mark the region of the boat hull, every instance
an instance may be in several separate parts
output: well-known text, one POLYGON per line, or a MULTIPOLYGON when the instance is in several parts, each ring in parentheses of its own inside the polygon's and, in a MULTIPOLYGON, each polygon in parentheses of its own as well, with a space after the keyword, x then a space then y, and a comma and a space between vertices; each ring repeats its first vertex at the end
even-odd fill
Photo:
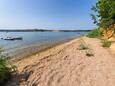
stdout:
POLYGON ((12 37, 8 37, 6 38, 2 38, 0 39, 7 40, 23 40, 23 38, 22 37, 18 37, 10 38, 12 37))

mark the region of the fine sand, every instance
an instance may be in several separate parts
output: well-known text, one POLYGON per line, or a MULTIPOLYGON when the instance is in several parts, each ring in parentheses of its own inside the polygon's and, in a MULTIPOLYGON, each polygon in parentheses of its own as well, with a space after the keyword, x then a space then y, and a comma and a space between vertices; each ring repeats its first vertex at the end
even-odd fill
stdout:
POLYGON ((20 72, 15 76, 14 77, 7 86, 115 86, 115 57, 106 49, 101 46, 101 42, 99 41, 101 40, 83 37, 81 38, 75 39, 71 41, 57 46, 40 53, 37 54, 28 58, 26 58, 15 63, 15 64, 18 68, 18 72, 20 72), (77 48, 79 48, 79 44, 81 40, 83 40, 88 44, 90 51, 95 55, 93 56, 86 56, 86 51, 89 51, 87 50, 81 50, 77 48))

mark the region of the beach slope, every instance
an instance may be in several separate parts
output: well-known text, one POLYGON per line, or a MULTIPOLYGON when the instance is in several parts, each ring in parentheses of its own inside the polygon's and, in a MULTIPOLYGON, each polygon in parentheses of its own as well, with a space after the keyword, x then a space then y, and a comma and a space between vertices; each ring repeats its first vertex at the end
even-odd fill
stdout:
POLYGON ((75 39, 71 41, 57 46, 40 53, 37 54, 28 58, 26 58, 15 63, 17 65, 19 73, 13 80, 8 83, 8 86, 115 86, 115 57, 111 54, 109 53, 107 49, 103 48, 101 45, 101 41, 98 39, 83 37, 81 38, 75 39), (80 41, 83 40, 88 44, 88 48, 90 48, 85 50, 80 50, 79 47, 80 41), (92 56, 88 56, 86 55, 88 50, 90 50, 93 54, 92 56))

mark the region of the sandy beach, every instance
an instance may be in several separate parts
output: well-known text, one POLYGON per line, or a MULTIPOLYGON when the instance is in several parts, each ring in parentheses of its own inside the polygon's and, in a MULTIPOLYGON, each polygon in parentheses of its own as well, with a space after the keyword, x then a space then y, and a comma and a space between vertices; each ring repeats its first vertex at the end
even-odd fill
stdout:
POLYGON ((83 37, 82 38, 78 38, 62 44, 56 46, 39 53, 35 55, 33 55, 27 58, 25 58, 13 63, 17 66, 18 72, 13 78, 6 86, 115 86, 115 56, 109 52, 109 49, 103 48, 100 40, 99 39, 83 37), (89 56, 86 55, 87 49, 85 50, 81 50, 79 49, 79 45, 81 40, 84 40, 88 45, 89 50, 95 55, 89 57, 89 56))

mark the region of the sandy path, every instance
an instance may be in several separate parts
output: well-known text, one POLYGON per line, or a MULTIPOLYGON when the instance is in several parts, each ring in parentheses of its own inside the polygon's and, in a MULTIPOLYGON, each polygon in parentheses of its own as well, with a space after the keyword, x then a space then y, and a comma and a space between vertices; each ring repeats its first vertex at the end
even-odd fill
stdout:
MULTIPOLYGON (((19 70, 20 74, 17 79, 20 81, 20 86, 115 86, 115 59, 107 50, 102 47, 100 41, 97 39, 84 38, 85 42, 87 42, 88 43, 90 48, 94 54, 95 55, 91 57, 87 57, 85 53, 86 53, 86 50, 80 50, 78 49, 79 41, 81 39, 76 39, 72 41, 58 46, 43 53, 37 55, 31 58, 28 58, 24 60, 17 63, 19 70), (20 79, 19 77, 20 75, 20 79)), ((12 86, 16 86, 16 83, 13 83, 12 86)), ((11 84, 7 85, 9 86, 11 84)))

